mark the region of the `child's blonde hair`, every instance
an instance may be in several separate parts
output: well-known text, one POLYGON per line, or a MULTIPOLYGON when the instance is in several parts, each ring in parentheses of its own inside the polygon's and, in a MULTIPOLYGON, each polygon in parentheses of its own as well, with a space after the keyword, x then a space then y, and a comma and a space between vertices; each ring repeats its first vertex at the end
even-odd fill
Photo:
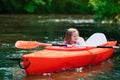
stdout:
POLYGON ((69 28, 66 32, 65 39, 64 40, 66 44, 72 44, 71 39, 72 34, 73 32, 77 32, 79 35, 79 31, 75 28, 69 28))

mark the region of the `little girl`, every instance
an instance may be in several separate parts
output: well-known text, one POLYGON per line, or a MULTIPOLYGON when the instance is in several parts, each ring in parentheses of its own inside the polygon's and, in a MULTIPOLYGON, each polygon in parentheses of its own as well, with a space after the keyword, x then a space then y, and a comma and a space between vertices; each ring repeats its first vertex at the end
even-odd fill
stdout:
POLYGON ((65 39, 64 38, 64 43, 67 44, 74 46, 84 46, 85 44, 85 42, 83 38, 79 36, 79 31, 77 29, 73 28, 69 28, 66 32, 65 39))

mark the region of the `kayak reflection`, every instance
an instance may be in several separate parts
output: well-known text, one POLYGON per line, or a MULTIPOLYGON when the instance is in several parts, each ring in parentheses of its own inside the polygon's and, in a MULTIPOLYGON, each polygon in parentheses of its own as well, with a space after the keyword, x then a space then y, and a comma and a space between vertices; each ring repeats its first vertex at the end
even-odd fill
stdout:
POLYGON ((82 79, 93 80, 98 77, 95 77, 97 76, 101 77, 99 76, 106 76, 102 74, 107 73, 109 73, 114 65, 112 61, 110 60, 108 60, 106 61, 96 65, 93 65, 85 67, 75 68, 76 69, 63 70, 59 72, 53 73, 46 73, 39 75, 41 74, 37 75, 25 75, 27 76, 23 79, 28 80, 75 80, 82 79))

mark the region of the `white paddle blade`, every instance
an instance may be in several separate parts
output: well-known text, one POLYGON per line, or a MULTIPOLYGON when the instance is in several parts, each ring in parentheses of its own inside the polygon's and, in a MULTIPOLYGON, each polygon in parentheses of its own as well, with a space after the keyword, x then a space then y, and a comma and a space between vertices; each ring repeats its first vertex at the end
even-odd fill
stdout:
POLYGON ((107 41, 106 36, 102 33, 95 33, 87 39, 86 44, 88 46, 96 46, 101 45, 107 43, 107 41))

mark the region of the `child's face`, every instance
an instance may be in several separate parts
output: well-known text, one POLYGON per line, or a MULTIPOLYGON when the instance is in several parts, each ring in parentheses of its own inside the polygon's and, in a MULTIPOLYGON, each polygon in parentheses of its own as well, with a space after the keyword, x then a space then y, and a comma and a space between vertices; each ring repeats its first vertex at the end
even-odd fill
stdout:
POLYGON ((76 43, 78 40, 79 36, 78 32, 73 32, 71 37, 71 41, 74 43, 76 43))

